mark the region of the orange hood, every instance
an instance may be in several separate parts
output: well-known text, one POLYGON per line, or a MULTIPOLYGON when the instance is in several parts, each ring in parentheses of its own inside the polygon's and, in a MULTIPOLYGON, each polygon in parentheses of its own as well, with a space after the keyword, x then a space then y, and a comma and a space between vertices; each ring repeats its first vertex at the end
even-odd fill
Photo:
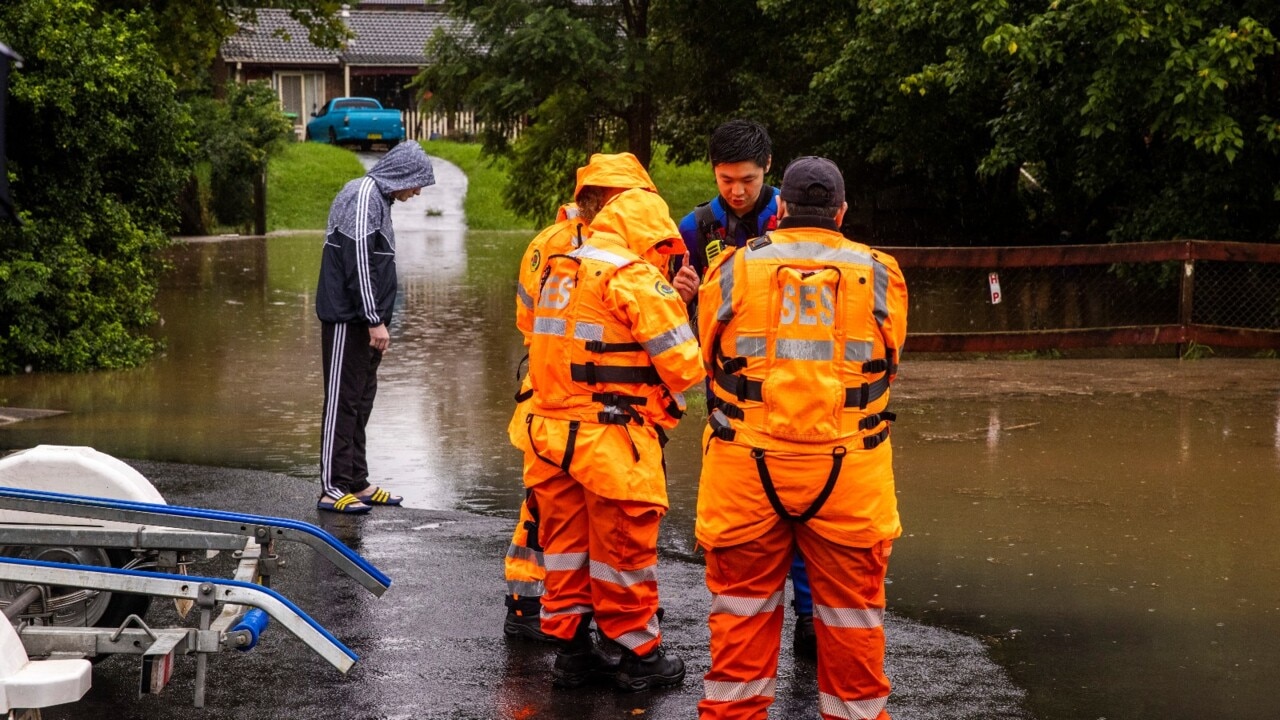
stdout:
POLYGON ((616 154, 607 154, 597 153, 592 155, 587 165, 578 169, 574 198, 580 193, 583 187, 589 185, 610 188, 641 188, 656 192, 656 187, 643 166, 633 154, 624 152, 616 154))
POLYGON ((631 251, 643 257, 651 251, 666 255, 685 253, 685 246, 678 229, 671 217, 666 203, 656 192, 645 189, 631 189, 618 194, 607 202, 589 226, 593 235, 600 233, 611 234, 623 240, 631 251), (671 241, 660 249, 654 247, 663 241, 671 241))

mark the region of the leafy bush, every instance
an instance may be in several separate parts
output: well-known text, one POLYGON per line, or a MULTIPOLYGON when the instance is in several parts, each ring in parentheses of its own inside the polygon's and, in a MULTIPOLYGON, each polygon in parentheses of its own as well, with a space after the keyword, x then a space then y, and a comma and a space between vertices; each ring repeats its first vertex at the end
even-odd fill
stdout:
POLYGON ((244 84, 228 83, 225 100, 199 99, 193 102, 194 116, 197 124, 196 135, 200 140, 200 153, 210 164, 210 181, 211 209, 218 222, 224 225, 247 226, 252 222, 254 215, 254 184, 267 168, 267 158, 282 149, 293 136, 292 124, 280 111, 276 92, 265 81, 244 84))
POLYGON ((125 367, 145 361, 156 344, 146 331, 156 322, 152 304, 161 262, 157 252, 166 246, 175 215, 174 199, 188 174, 191 152, 189 119, 147 38, 147 17, 137 14, 99 14, 84 0, 20 0, 0 4, 0 25, 13 49, 24 57, 24 66, 11 74, 8 151, 12 196, 23 224, 0 229, 0 372, 30 370, 84 370, 99 367, 125 367))

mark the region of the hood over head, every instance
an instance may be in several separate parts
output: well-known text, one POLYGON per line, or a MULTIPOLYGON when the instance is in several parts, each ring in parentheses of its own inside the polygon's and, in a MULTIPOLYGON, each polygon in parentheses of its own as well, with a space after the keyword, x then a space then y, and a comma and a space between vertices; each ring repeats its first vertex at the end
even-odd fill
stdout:
POLYGON ((376 183, 380 192, 385 196, 398 191, 429 186, 435 184, 433 168, 430 160, 418 142, 410 140, 399 143, 388 151, 367 173, 376 183))
POLYGON ((642 188, 653 192, 657 189, 644 167, 632 153, 626 152, 614 154, 594 153, 586 166, 578 168, 574 198, 580 193, 583 187, 589 185, 610 188, 642 188))
POLYGON ((668 205, 657 193, 646 189, 629 189, 613 197, 596 216, 590 226, 592 233, 609 233, 621 238, 632 252, 642 256, 655 254, 668 255, 684 254, 686 248, 678 228, 670 216, 668 205))

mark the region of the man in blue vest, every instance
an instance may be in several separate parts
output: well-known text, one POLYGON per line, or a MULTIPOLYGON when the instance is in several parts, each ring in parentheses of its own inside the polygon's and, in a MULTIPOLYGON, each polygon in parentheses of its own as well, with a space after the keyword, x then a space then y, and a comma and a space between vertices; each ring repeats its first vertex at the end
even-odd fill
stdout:
MULTIPOLYGON (((696 309, 692 305, 708 265, 728 246, 741 247, 749 240, 777 227, 777 203, 778 189, 765 183, 765 175, 771 167, 772 145, 767 130, 759 123, 744 119, 735 119, 718 126, 710 138, 709 155, 718 190, 717 197, 699 205, 679 222, 679 230, 687 248, 686 260, 673 276, 672 285, 691 306, 690 317, 696 317, 696 309)), ((817 659, 816 637, 813 625, 813 608, 808 575, 802 557, 797 553, 792 564, 791 575, 794 592, 793 606, 797 614, 793 644, 797 658, 817 659)))

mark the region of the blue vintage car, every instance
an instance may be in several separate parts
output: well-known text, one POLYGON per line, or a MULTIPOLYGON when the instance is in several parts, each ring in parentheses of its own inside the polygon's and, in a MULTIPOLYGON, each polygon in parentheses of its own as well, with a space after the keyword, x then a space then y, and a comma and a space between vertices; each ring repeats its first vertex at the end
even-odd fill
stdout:
POLYGON ((400 111, 393 109, 384 109, 377 99, 360 97, 339 97, 329 101, 324 108, 315 113, 306 126, 306 140, 336 144, 357 144, 364 150, 376 143, 384 143, 390 148, 406 138, 400 111))

